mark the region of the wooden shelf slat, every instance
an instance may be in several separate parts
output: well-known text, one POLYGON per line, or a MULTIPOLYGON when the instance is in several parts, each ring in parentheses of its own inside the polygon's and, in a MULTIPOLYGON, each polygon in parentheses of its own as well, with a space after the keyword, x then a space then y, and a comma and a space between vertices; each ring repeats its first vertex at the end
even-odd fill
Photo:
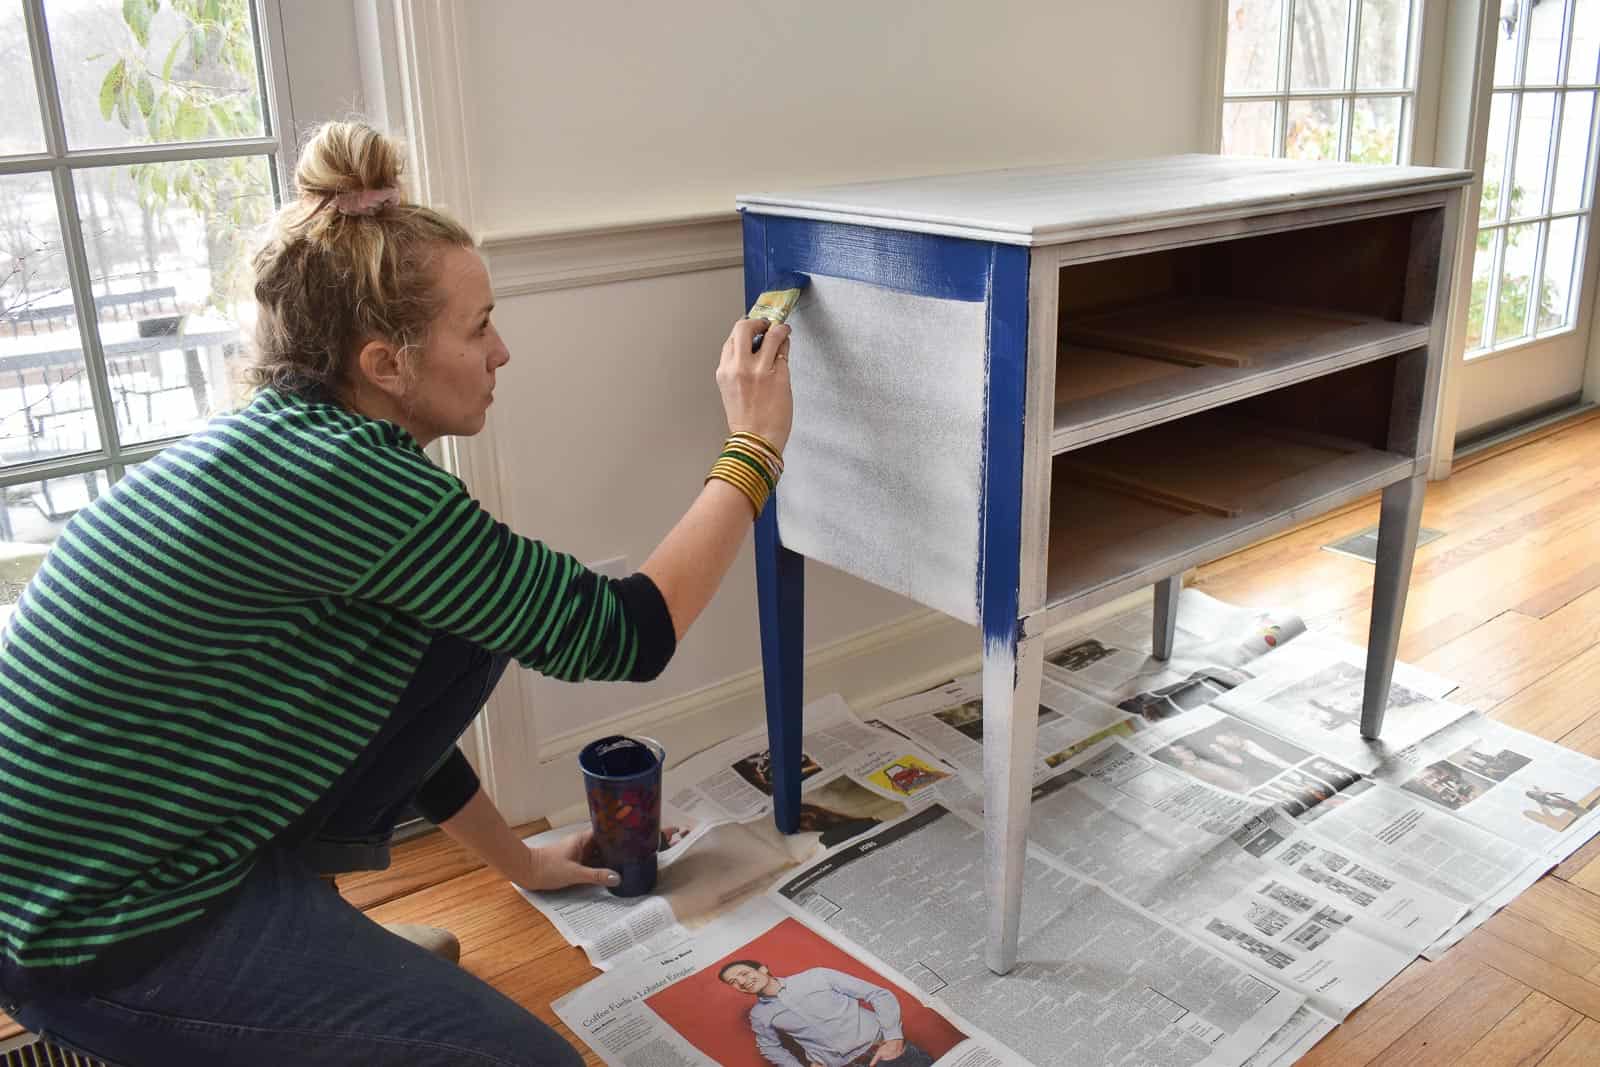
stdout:
MULTIPOLYGON (((1051 452, 1057 454, 1337 371, 1426 346, 1430 327, 1342 313, 1305 312, 1309 316, 1322 316, 1326 329, 1273 347, 1258 342, 1250 348, 1248 366, 1185 365, 1174 354, 1162 359, 1109 350, 1103 342, 1090 347, 1068 341, 1058 350, 1051 452)), ((1270 306, 1238 301, 1218 301, 1216 305, 1242 321, 1270 306)), ((1135 317, 1138 308, 1122 310, 1124 316, 1135 317)), ((1223 319, 1220 310, 1211 321, 1223 319)))
POLYGON ((1047 591, 1047 626, 1115 597, 1224 554, 1316 514, 1412 476, 1418 459, 1355 444, 1298 440, 1293 432, 1273 441, 1269 431, 1240 427, 1221 416, 1205 416, 1121 439, 1081 454, 1126 457, 1148 448, 1182 447, 1168 464, 1146 464, 1140 471, 1164 491, 1223 503, 1237 513, 1222 515, 1158 502, 1148 494, 1128 494, 1103 485, 1074 484, 1069 465, 1080 453, 1057 458, 1052 480, 1047 591))

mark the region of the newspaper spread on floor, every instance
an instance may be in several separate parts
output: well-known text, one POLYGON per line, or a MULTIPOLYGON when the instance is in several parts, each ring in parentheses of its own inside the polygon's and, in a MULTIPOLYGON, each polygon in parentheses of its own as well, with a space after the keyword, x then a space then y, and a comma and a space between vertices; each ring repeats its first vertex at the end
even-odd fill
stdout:
MULTIPOLYGON (((676 942, 734 903, 768 886, 777 874, 828 848, 905 813, 907 801, 937 799, 956 807, 977 807, 981 801, 968 783, 941 760, 905 736, 861 723, 837 695, 812 702, 804 714, 800 832, 783 836, 773 828, 769 753, 765 731, 756 731, 718 745, 669 770, 674 786, 663 799, 662 826, 690 828, 686 837, 660 855, 657 890, 648 896, 623 899, 595 886, 577 886, 557 892, 521 893, 602 971, 631 953, 647 953, 658 944, 676 942)), ((548 831, 525 839, 538 846, 580 830, 581 826, 548 831)))
POLYGON ((794 1037, 772 1037, 768 1024, 783 1014, 785 969, 738 952, 787 920, 863 969, 952 1028, 903 1047, 879 1018, 853 1017, 877 1063, 1011 1063, 1290 1064, 1417 956, 1445 950, 1600 829, 1600 763, 1449 702, 1451 681, 1398 664, 1381 742, 1359 737, 1363 650, 1306 630, 1295 616, 1232 607, 1186 590, 1172 660, 1150 658, 1150 609, 1120 615, 1048 656, 1042 688, 1020 965, 1001 979, 982 966, 986 914, 981 847, 982 723, 980 678, 967 677, 871 710, 863 723, 836 697, 807 707, 803 793, 808 831, 787 839, 771 830, 770 770, 759 730, 671 768, 666 821, 695 825, 691 840, 668 854, 658 894, 626 903, 592 888, 529 897, 608 974, 560 1003, 561 1016, 611 1063, 850 1063, 794 1037), (684 981, 708 998, 729 987, 746 1014, 701 1038, 655 1009, 684 981), (758 967, 706 976, 739 960, 761 962, 780 983, 768 986, 758 967), (705 1042, 741 1034, 738 1049, 705 1042))

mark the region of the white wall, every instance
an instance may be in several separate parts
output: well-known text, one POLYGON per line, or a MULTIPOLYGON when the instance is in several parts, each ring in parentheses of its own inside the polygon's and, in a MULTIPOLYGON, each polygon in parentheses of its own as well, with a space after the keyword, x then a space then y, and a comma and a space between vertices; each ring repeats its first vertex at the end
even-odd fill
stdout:
MULTIPOLYGON (((410 121, 425 184, 490 238, 484 247, 501 296, 496 319, 512 350, 486 433, 460 444, 463 469, 474 489, 514 527, 592 562, 623 555, 636 568, 693 497, 725 432, 712 374, 718 347, 744 305, 733 197, 738 192, 822 182, 1061 161, 1209 150, 1215 4, 1198 0, 925 0, 815 0, 807 5, 725 0, 676 3, 527 4, 510 0, 352 0, 351 5, 282 0, 290 89, 298 127, 380 100, 393 130, 410 121)), ((560 685, 521 671, 501 685, 487 715, 489 746, 477 753, 500 802, 514 820, 547 813, 580 799, 571 754, 610 725, 649 729, 681 754, 760 721, 759 655, 753 571, 749 548, 662 678, 651 685, 560 685)), ((807 565, 808 687, 857 697, 939 680, 959 656, 976 662, 977 633, 819 565, 807 565)))
POLYGON ((696 0, 692 3, 537 3, 479 0, 466 8, 464 81, 472 126, 471 162, 479 224, 488 232, 731 208, 735 193, 804 183, 966 170, 1047 161, 1207 151, 1200 138, 1214 104, 1203 90, 1215 8, 1208 0, 816 0, 803 4, 773 0, 696 0))

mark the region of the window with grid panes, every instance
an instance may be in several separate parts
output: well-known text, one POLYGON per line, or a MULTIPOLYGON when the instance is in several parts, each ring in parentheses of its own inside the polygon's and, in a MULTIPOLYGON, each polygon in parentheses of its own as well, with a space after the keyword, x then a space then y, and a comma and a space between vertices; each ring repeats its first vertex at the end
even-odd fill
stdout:
POLYGON ((1584 262, 1592 184, 1596 93, 1600 86, 1600 0, 1500 0, 1492 94, 1466 341, 1468 359, 1573 328, 1584 262))
POLYGON ((64 523, 132 466, 241 401, 240 373, 253 305, 248 289, 248 236, 278 204, 282 147, 270 108, 262 28, 266 0, 0 0, 0 75, 9 97, 0 111, 0 614, 12 603, 64 523))
POLYGON ((1422 0, 1228 0, 1221 147, 1222 153, 1378 163, 1405 163, 1410 159, 1422 0))

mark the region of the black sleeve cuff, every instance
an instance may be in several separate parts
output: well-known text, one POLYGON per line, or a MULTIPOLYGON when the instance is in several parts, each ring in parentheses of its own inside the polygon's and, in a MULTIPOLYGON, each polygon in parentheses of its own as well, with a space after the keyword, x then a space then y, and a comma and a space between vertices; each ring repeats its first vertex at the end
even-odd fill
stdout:
POLYGON ((646 574, 636 573, 624 578, 611 580, 611 590, 621 604, 628 623, 634 629, 638 650, 633 669, 626 679, 632 681, 649 681, 659 676, 675 653, 677 639, 674 624, 665 601, 654 581, 646 574))
POLYGON ((414 798, 414 806, 422 816, 435 825, 439 825, 459 812, 480 788, 479 778, 460 749, 456 746, 424 781, 414 798))

